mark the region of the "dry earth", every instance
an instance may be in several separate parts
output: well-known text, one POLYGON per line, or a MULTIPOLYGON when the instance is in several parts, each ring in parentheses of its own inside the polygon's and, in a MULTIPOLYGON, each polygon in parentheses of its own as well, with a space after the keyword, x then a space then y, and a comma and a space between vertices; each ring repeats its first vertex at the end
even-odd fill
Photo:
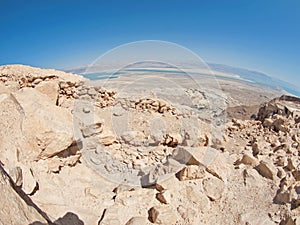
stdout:
POLYGON ((237 224, 252 225, 267 224, 300 225, 300 99, 286 95, 279 97, 282 93, 276 90, 225 79, 197 78, 189 79, 166 76, 130 76, 104 81, 93 82, 74 74, 19 65, 0 66, 0 194, 0 224, 19 224, 41 225, 45 224, 68 225, 99 224, 103 225, 182 224, 237 224))

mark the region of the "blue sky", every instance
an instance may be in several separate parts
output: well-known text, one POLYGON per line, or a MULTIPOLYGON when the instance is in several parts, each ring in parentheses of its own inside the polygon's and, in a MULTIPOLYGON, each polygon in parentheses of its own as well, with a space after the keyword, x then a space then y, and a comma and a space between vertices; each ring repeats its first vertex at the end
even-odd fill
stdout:
POLYGON ((290 82, 300 87, 300 0, 294 0, 197 0, 170 0, 150 1, 143 0, 111 1, 76 1, 54 0, 50 1, 12 0, 0 0, 1 13, 0 18, 0 64, 22 63, 36 66, 63 69, 78 67, 90 63, 100 55, 117 46, 128 42, 153 39, 174 42, 190 49, 195 52, 206 61, 253 69, 290 82))

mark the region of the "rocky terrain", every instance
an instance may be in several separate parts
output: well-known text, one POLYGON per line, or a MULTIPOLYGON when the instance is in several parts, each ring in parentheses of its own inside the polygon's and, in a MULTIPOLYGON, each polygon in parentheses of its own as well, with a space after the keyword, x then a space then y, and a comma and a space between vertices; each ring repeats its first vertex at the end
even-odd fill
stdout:
POLYGON ((282 94, 275 90, 262 90, 259 86, 221 79, 217 83, 201 79, 201 86, 185 79, 165 77, 158 81, 157 76, 146 80, 140 77, 126 77, 104 81, 91 82, 81 76, 54 70, 42 69, 19 65, 0 66, 0 187, 1 197, 0 224, 19 224, 41 225, 45 224, 68 225, 99 224, 103 225, 182 224, 243 224, 252 225, 265 224, 300 225, 300 98, 282 94))

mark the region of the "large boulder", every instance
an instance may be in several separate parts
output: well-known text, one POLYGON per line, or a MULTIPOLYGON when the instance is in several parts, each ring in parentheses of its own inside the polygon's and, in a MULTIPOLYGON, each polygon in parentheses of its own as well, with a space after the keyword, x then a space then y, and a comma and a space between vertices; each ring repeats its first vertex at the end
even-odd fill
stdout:
POLYGON ((32 88, 24 88, 12 94, 24 116, 22 123, 22 131, 28 142, 32 144, 38 158, 46 158, 51 157, 68 148, 74 142, 72 115, 68 109, 61 108, 53 104, 47 96, 32 88))

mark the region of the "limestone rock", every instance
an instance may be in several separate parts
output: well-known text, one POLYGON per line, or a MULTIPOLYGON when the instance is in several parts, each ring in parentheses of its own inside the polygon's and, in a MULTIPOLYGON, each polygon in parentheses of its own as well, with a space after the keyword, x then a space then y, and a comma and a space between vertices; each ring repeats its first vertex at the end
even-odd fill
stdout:
POLYGON ((23 183, 22 188, 26 194, 30 195, 34 194, 35 191, 38 186, 38 184, 34 177, 32 170, 33 169, 31 169, 27 167, 23 166, 22 169, 23 183))
POLYGON ((225 188, 225 185, 223 181, 217 178, 213 177, 211 178, 207 178, 203 180, 203 188, 206 195, 213 201, 217 200, 221 198, 225 188))
POLYGON ((168 204, 171 202, 171 194, 169 190, 162 190, 161 192, 156 194, 156 197, 161 203, 168 204))
POLYGON ((66 109, 59 108, 59 107, 52 104, 48 97, 47 97, 34 89, 24 88, 13 94, 16 100, 24 112, 25 116, 23 123, 24 134, 28 141, 32 143, 40 158, 47 158, 55 155, 64 150, 72 144, 74 139, 73 134, 73 126, 71 113, 66 109))
POLYGON ((43 82, 38 84, 35 88, 35 89, 44 94, 48 96, 51 102, 55 105, 57 101, 59 92, 59 88, 58 81, 46 81, 48 82, 43 82))
POLYGON ((253 167, 257 166, 259 162, 258 161, 257 159, 248 154, 243 154, 242 159, 238 161, 239 164, 243 164, 252 166, 253 167))
POLYGON ((197 179, 201 179, 205 177, 205 169, 204 167, 200 167, 195 165, 191 165, 183 168, 177 175, 180 181, 189 180, 197 179))
POLYGON ((30 224, 36 222, 47 223, 46 219, 41 216, 35 208, 27 204, 14 190, 10 184, 9 178, 0 167, 0 193, 1 197, 0 206, 1 210, 0 211, 0 224, 8 224, 13 225, 26 224, 30 224))
POLYGON ((151 222, 156 224, 169 225, 175 225, 177 221, 177 216, 174 210, 169 206, 154 206, 156 207, 152 207, 149 211, 149 217, 151 222))
POLYGON ((276 167, 271 163, 272 162, 261 161, 257 167, 256 168, 256 169, 262 176, 272 180, 274 179, 277 173, 276 167))

